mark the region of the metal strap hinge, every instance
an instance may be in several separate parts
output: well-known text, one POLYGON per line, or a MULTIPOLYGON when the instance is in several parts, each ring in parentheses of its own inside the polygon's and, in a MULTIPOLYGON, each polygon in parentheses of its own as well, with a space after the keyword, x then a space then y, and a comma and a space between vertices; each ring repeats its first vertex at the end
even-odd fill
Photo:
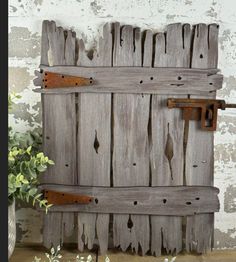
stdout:
POLYGON ((93 198, 89 196, 86 195, 74 194, 63 192, 51 190, 46 190, 48 189, 44 190, 44 197, 48 202, 48 204, 58 205, 71 204, 88 204, 93 201, 92 200, 93 198))
POLYGON ((92 85, 94 81, 93 80, 92 78, 87 78, 75 76, 73 76, 62 74, 45 71, 44 73, 43 71, 43 80, 42 78, 43 84, 43 88, 61 88, 72 87, 85 86, 92 85))

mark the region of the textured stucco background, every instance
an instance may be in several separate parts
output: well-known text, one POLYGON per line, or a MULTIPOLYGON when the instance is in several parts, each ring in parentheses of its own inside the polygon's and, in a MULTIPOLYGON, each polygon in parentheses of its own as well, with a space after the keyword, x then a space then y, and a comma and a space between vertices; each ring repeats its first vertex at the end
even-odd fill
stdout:
MULTIPOLYGON (((83 36, 88 49, 95 46, 104 23, 118 21, 122 24, 129 24, 141 27, 143 29, 151 28, 155 31, 164 31, 166 24, 177 22, 195 24, 200 22, 205 23, 217 22, 220 26, 219 45, 219 66, 224 76, 224 89, 218 92, 218 97, 230 102, 236 103, 236 0, 230 0, 121 0, 46 0, 9 0, 9 89, 22 95, 9 118, 9 123, 18 131, 41 129, 41 118, 40 95, 32 92, 33 87, 34 70, 38 68, 40 57, 41 22, 45 19, 54 20, 58 25, 76 30, 77 36, 83 36)), ((215 249, 236 248, 236 110, 230 110, 220 112, 218 130, 215 134, 215 185, 220 188, 220 201, 221 205, 220 212, 215 215, 215 249)), ((17 206, 17 238, 19 242, 30 243, 37 243, 42 241, 42 219, 40 214, 32 208, 17 206)))

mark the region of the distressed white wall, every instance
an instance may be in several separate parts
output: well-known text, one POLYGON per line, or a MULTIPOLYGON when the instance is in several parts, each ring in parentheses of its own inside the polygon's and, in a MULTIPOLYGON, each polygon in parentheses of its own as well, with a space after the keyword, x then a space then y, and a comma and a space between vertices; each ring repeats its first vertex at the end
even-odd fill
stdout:
MULTIPOLYGON (((199 23, 216 23, 220 24, 219 67, 224 75, 224 89, 218 92, 218 97, 236 103, 236 0, 151 0, 147 1, 143 0, 66 0, 9 0, 9 7, 9 78, 10 89, 20 93, 22 97, 9 119, 10 124, 17 130, 22 131, 37 129, 41 129, 40 95, 32 92, 33 85, 32 80, 34 76, 33 71, 38 67, 40 59, 40 46, 41 24, 44 19, 54 20, 57 24, 67 28, 73 28, 79 36, 83 36, 88 49, 95 45, 104 23, 118 21, 122 24, 130 24, 145 29, 150 28, 155 31, 164 31, 166 24, 177 22, 194 24, 199 23)), ((221 205, 220 212, 215 215, 215 248, 236 248, 236 113, 234 109, 220 112, 218 130, 215 134, 215 185, 220 188, 220 201, 221 205)), ((38 212, 30 208, 26 207, 17 210, 17 217, 18 241, 25 242, 41 242, 42 238, 41 231, 41 218, 38 212)))

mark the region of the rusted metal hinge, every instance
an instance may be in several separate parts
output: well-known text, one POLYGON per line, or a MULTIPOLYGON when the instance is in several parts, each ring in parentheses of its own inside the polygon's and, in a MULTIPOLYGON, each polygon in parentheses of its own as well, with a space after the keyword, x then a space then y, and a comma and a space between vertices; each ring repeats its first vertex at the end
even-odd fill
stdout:
POLYGON ((88 204, 93 201, 92 200, 93 198, 89 196, 85 195, 74 194, 70 193, 62 192, 50 190, 44 190, 44 197, 48 202, 48 204, 58 205, 71 204, 76 204, 74 203, 83 204, 88 204))
POLYGON ((58 88, 75 87, 92 85, 93 84, 93 80, 92 78, 88 78, 72 76, 63 74, 48 72, 49 71, 45 71, 44 73, 43 71, 43 88, 58 88))
POLYGON ((178 99, 170 98, 167 100, 167 104, 168 108, 182 108, 183 110, 183 119, 186 121, 192 120, 201 121, 201 129, 207 131, 215 131, 217 126, 217 117, 218 109, 220 109, 224 110, 227 108, 236 108, 236 104, 226 104, 224 100, 204 99, 178 99))

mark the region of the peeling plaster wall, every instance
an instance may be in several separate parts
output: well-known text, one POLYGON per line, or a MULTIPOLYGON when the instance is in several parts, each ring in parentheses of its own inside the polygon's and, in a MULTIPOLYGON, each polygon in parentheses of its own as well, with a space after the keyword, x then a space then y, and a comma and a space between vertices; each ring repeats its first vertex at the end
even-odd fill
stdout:
MULTIPOLYGON (((40 95, 32 92, 33 85, 34 71, 39 66, 40 56, 40 47, 41 25, 43 19, 55 20, 61 26, 74 29, 78 35, 85 39, 87 49, 95 46, 104 23, 118 21, 124 24, 130 24, 145 29, 149 28, 160 31, 164 31, 166 24, 177 22, 195 24, 200 22, 207 23, 216 23, 220 24, 219 49, 219 67, 224 75, 224 89, 218 92, 218 97, 236 104, 236 0, 151 0, 147 1, 143 0, 66 0, 9 0, 9 6, 9 85, 9 89, 20 93, 22 97, 18 102, 9 118, 9 123, 17 130, 22 132, 41 128, 40 95)), ((220 201, 221 205, 220 212, 215 215, 215 249, 236 248, 236 112, 234 109, 220 112, 218 130, 215 134, 215 186, 220 187, 220 201)), ((17 207, 17 238, 19 242, 33 243, 42 241, 41 229, 42 225, 41 215, 36 211, 26 206, 22 208, 17 207)))

